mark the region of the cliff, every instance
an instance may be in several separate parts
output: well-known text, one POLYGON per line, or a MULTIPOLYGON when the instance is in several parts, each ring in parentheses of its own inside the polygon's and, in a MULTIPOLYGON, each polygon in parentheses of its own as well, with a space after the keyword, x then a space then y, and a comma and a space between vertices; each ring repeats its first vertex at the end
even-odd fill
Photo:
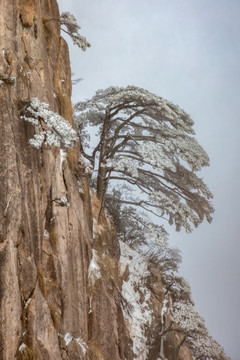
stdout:
MULTIPOLYGON (((90 193, 88 176, 81 161, 78 144, 72 149, 64 151, 52 146, 44 145, 39 150, 30 146, 29 141, 34 135, 34 127, 20 118, 24 107, 30 99, 36 97, 50 105, 51 110, 58 113, 72 124, 71 89, 71 74, 67 44, 60 35, 59 9, 55 0, 2 0, 0 6, 1 19, 0 28, 1 39, 0 64, 0 279, 0 356, 2 360, 23 359, 59 359, 130 360, 159 359, 159 340, 156 324, 163 305, 163 293, 160 275, 156 269, 148 269, 138 255, 124 244, 119 244, 113 224, 106 216, 100 225, 96 220, 100 204, 94 194, 90 193), (144 281, 135 270, 140 264, 145 275, 144 281), (58 201, 63 197, 67 199, 69 207, 58 201)), ((176 336, 170 335, 165 340, 165 353, 168 359, 172 360, 177 341, 176 336)), ((179 356, 180 360, 192 360, 190 351, 183 347, 179 356)))

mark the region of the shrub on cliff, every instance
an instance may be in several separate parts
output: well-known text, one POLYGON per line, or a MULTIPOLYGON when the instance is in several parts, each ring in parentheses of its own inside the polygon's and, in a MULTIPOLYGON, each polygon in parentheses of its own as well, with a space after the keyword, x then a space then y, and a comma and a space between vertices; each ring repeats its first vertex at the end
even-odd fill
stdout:
POLYGON ((79 47, 84 51, 86 51, 86 48, 91 46, 89 42, 87 41, 85 37, 84 37, 79 34, 79 30, 82 28, 78 25, 77 20, 74 15, 73 15, 68 12, 63 12, 60 17, 60 21, 61 25, 66 27, 65 28, 61 27, 61 30, 69 35, 72 39, 75 45, 79 47))
POLYGON ((32 98, 28 104, 27 103, 24 109, 24 114, 20 117, 24 120, 34 125, 39 129, 39 133, 35 134, 33 139, 30 139, 29 143, 36 148, 40 148, 43 143, 60 147, 61 145, 66 148, 71 148, 78 139, 77 133, 72 127, 69 122, 53 111, 49 110, 49 105, 41 101, 37 98, 32 98))

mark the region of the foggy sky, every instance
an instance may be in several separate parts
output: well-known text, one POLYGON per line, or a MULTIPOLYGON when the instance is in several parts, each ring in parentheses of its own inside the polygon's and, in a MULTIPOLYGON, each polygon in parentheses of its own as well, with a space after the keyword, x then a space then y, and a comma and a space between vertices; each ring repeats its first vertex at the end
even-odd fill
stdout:
MULTIPOLYGON (((191 234, 177 233, 172 229, 170 233, 170 244, 181 249, 183 256, 181 273, 190 283, 196 308, 205 319, 211 335, 224 347, 227 354, 234 360, 239 360, 240 320, 239 300, 240 292, 240 244, 239 240, 240 226, 239 211, 240 197, 239 193, 240 179, 240 127, 239 123, 240 67, 239 57, 240 53, 240 2, 232 0, 93 0, 70 1, 65 2, 59 1, 61 11, 69 11, 76 16, 81 27, 80 34, 86 36, 92 47, 85 52, 71 45, 70 50, 73 78, 85 78, 74 87, 73 102, 91 97, 99 89, 114 85, 119 86, 136 85, 168 99, 188 112, 194 120, 197 139, 210 156, 210 167, 202 170, 202 176, 214 195, 215 215, 211 225, 205 222, 191 234)), ((64 36, 70 44, 72 40, 64 36)))

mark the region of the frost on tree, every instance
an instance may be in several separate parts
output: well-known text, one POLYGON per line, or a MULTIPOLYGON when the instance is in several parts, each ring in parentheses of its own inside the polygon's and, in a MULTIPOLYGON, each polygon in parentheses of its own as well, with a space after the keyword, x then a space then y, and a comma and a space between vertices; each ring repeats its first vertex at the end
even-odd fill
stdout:
POLYGON ((86 51, 86 48, 91 46, 89 42, 87 41, 85 37, 81 36, 78 31, 82 28, 77 24, 77 20, 73 15, 68 12, 63 12, 60 17, 60 21, 61 25, 65 26, 66 29, 65 29, 61 27, 61 30, 68 34, 72 39, 75 45, 79 47, 84 51, 86 51))
POLYGON ((161 339, 160 346, 160 352, 163 352, 163 344, 166 333, 170 332, 174 332, 182 336, 175 350, 174 360, 177 360, 182 345, 186 344, 192 351, 194 359, 203 360, 230 360, 225 353, 223 348, 210 336, 204 320, 193 307, 193 302, 191 298, 191 292, 188 283, 182 278, 174 276, 171 274, 164 274, 164 284, 171 282, 173 289, 170 291, 166 291, 161 314, 160 339, 161 339), (166 277, 170 277, 167 282, 166 281, 166 277))
POLYGON ((176 302, 180 302, 182 301, 191 305, 194 306, 194 302, 193 302, 191 293, 191 289, 189 283, 182 277, 175 274, 178 270, 172 269, 168 269, 172 271, 165 271, 161 273, 162 275, 162 279, 164 283, 165 287, 165 296, 169 298, 170 297, 172 301, 176 302))
MULTIPOLYGON (((120 191, 113 189, 111 194, 107 194, 106 199, 106 206, 109 213, 110 213, 116 228, 118 236, 121 240, 128 243, 131 247, 138 248, 142 244, 148 244, 152 242, 159 245, 163 249, 166 247, 168 234, 164 228, 164 227, 153 223, 145 213, 141 212, 137 212, 135 208, 131 206, 126 206, 122 207, 122 195, 120 191)), ((126 187, 124 187, 124 191, 126 191, 126 187)))
POLYGON ((29 105, 25 108, 24 113, 25 114, 20 117, 24 120, 34 125, 39 129, 38 133, 34 135, 34 138, 29 140, 29 143, 34 147, 38 149, 45 143, 50 146, 53 145, 58 147, 62 146, 66 148, 72 148, 74 144, 78 139, 77 133, 72 127, 69 122, 53 111, 49 110, 49 105, 41 101, 37 98, 31 98, 29 105))
POLYGON ((77 120, 79 125, 80 133, 84 135, 88 126, 98 127, 99 140, 95 148, 88 153, 84 141, 81 149, 83 156, 90 161, 94 169, 98 168, 97 175, 97 194, 103 205, 109 183, 127 184, 131 185, 131 191, 123 191, 122 204, 141 208, 158 216, 168 220, 170 224, 175 223, 177 232, 182 226, 190 233, 193 224, 196 228, 206 218, 211 223, 213 208, 210 203, 212 194, 197 173, 203 167, 209 165, 209 157, 194 137, 193 122, 187 113, 172 103, 143 89, 133 86, 129 86, 125 88, 113 87, 97 91, 93 98, 84 102, 79 102, 76 106, 77 120))
MULTIPOLYGON (((163 304, 161 312, 161 319, 159 328, 160 338, 160 353, 163 353, 165 335, 170 332, 173 332, 181 336, 175 350, 173 359, 178 360, 178 356, 181 348, 185 343, 191 350, 195 360, 231 360, 225 353, 223 348, 210 336, 204 320, 194 308, 194 303, 191 294, 191 289, 187 281, 182 276, 177 276, 176 272, 173 268, 173 271, 165 271, 161 273, 165 291, 163 304)), ((166 359, 163 355, 162 359, 166 359)))
POLYGON ((226 354, 223 348, 219 345, 217 341, 213 339, 210 335, 204 336, 200 334, 194 337, 190 337, 187 341, 188 346, 191 348, 194 358, 200 360, 210 359, 217 360, 230 360, 230 359, 226 354))

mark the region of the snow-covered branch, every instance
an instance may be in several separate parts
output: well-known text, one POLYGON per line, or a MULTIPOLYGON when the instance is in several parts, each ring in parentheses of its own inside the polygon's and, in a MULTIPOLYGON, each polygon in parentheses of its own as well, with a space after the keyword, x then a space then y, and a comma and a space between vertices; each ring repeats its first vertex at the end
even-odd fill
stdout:
POLYGON ((60 21, 61 25, 65 26, 65 29, 61 27, 61 30, 69 35, 72 39, 75 45, 79 47, 84 51, 86 51, 86 48, 91 46, 89 42, 87 41, 85 37, 84 37, 79 34, 79 30, 81 29, 77 22, 77 20, 74 15, 73 15, 68 12, 63 12, 60 17, 60 21))
POLYGON ((224 350, 219 344, 216 340, 215 340, 209 335, 204 336, 200 334, 188 339, 187 340, 188 345, 191 349, 195 358, 196 359, 203 360, 207 359, 218 360, 230 360, 230 358, 225 354, 224 350))
POLYGON ((39 149, 42 145, 44 143, 51 146, 52 145, 59 147, 62 146, 66 148, 72 148, 74 144, 78 139, 77 133, 72 127, 69 122, 53 111, 49 110, 49 105, 41 101, 37 98, 31 98, 29 105, 25 108, 24 115, 21 116, 22 119, 34 125, 39 128, 39 133, 35 134, 33 139, 30 139, 29 143, 34 147, 39 149))
MULTIPOLYGON (((171 224, 175 223, 177 231, 184 227, 188 233, 192 230, 192 225, 196 227, 206 218, 210 222, 213 208, 210 202, 212 195, 197 173, 202 167, 209 165, 209 159, 206 153, 198 143, 194 136, 193 121, 187 113, 169 101, 146 90, 133 86, 129 86, 125 88, 111 87, 105 90, 98 90, 92 99, 76 104, 76 109, 80 135, 84 133, 88 126, 94 126, 100 138, 97 147, 93 148, 90 154, 84 147, 83 156, 90 159, 92 164, 98 164, 97 193, 98 197, 102 201, 109 188, 109 183, 118 179, 131 183, 133 187, 141 189, 143 196, 142 202, 136 201, 136 206, 147 204, 148 211, 159 209, 159 217, 165 217, 171 224)), ((123 201, 130 200, 123 197, 123 201)))

